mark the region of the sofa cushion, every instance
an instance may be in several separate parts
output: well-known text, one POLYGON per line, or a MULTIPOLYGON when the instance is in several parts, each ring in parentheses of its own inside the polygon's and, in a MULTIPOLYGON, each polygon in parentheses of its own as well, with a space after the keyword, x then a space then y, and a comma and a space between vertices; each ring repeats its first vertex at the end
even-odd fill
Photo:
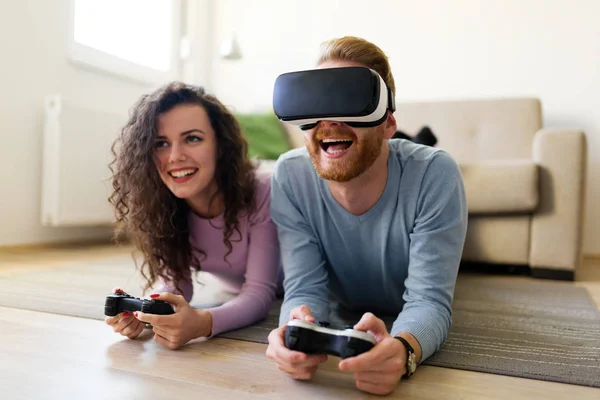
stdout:
POLYGON ((534 211, 539 201, 539 167, 531 160, 505 160, 460 165, 465 187, 469 214, 494 214, 528 212, 534 211))

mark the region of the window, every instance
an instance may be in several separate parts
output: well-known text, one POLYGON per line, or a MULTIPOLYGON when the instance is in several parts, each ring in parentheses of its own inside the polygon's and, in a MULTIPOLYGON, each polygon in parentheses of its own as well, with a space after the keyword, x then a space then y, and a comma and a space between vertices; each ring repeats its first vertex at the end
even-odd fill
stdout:
POLYGON ((74 62, 141 81, 155 83, 176 78, 178 74, 180 41, 181 37, 180 26, 180 0, 71 0, 71 25, 69 43, 69 58, 74 62))

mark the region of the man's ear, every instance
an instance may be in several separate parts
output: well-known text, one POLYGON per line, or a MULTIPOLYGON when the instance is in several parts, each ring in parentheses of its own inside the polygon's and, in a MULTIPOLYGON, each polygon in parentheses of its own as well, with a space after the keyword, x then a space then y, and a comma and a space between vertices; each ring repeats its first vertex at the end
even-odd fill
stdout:
POLYGON ((390 139, 396 133, 397 129, 397 125, 395 117, 392 112, 388 110, 388 116, 385 122, 384 130, 384 134, 386 139, 390 139))

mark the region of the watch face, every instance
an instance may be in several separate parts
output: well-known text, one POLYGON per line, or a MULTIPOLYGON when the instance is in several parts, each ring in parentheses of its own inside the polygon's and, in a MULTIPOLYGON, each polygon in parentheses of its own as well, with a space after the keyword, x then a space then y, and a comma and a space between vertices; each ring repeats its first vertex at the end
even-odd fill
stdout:
POLYGON ((407 369, 409 374, 410 374, 414 373, 417 367, 416 360, 416 355, 413 353, 411 353, 408 358, 407 369))

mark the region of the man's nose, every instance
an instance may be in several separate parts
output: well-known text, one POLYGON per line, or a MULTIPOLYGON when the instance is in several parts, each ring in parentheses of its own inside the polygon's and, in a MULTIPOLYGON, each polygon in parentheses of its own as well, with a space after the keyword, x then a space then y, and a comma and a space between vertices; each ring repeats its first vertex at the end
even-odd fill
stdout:
POLYGON ((322 120, 321 119, 320 124, 323 128, 329 128, 338 127, 342 125, 343 123, 338 121, 326 120, 322 120))

